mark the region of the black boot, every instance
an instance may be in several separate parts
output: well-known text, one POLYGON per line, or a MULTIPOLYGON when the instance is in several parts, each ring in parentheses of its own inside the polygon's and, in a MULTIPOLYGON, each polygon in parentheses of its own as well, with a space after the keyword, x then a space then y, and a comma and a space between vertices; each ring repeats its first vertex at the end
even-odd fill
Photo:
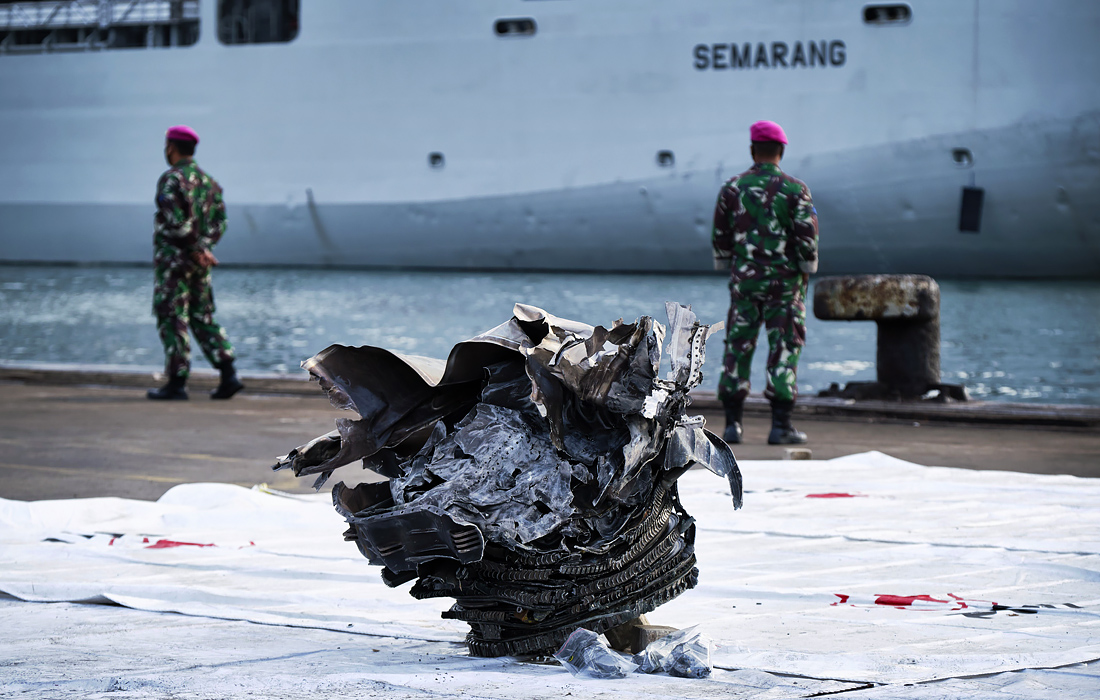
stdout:
POLYGON ((210 393, 210 398, 220 400, 229 399, 244 388, 243 383, 239 380, 232 361, 223 363, 220 367, 220 381, 218 387, 210 393))
POLYGON ((150 389, 147 393, 147 398, 153 400, 188 400, 188 395, 185 386, 187 379, 186 377, 171 377, 165 385, 158 389, 150 389))
POLYGON ((791 422, 791 416, 795 402, 782 402, 772 401, 772 426, 768 438, 768 444, 805 444, 808 440, 807 435, 794 428, 791 422))
POLYGON ((741 444, 743 436, 743 418, 744 398, 739 400, 735 399, 727 399, 723 401, 726 420, 726 425, 723 438, 728 444, 741 444))

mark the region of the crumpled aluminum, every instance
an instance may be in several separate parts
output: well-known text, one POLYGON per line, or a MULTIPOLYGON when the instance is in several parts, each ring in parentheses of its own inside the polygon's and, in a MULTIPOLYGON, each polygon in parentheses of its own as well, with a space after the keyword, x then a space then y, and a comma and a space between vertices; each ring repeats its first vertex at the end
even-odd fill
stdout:
POLYGON ((694 522, 679 503, 674 481, 686 470, 700 464, 728 480, 735 509, 742 503, 741 477, 733 453, 723 441, 705 429, 702 418, 687 416, 688 391, 700 382, 706 339, 722 326, 700 324, 689 307, 668 302, 670 370, 663 379, 658 376, 666 328, 648 317, 603 328, 556 317, 532 306, 517 304, 510 321, 454 347, 446 361, 404 355, 373 347, 331 346, 303 364, 337 407, 355 411, 359 418, 338 420, 336 430, 292 451, 273 467, 292 469, 297 476, 316 474, 318 488, 336 468, 358 460, 388 481, 333 489, 334 505, 351 526, 345 534, 372 563, 383 566, 383 580, 392 586, 416 579, 411 592, 416 597, 449 596, 458 601, 444 616, 470 623, 469 648, 480 655, 552 653, 578 626, 601 632, 633 619, 695 585, 694 522))

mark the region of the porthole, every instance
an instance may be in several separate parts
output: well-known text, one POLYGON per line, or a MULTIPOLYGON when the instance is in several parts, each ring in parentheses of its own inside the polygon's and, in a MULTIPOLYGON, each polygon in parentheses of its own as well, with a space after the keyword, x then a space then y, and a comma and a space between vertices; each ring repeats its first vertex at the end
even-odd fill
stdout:
POLYGON ((863 8, 863 18, 865 23, 875 25, 902 24, 906 24, 911 21, 912 13, 911 9, 908 5, 902 4, 891 4, 889 5, 868 5, 863 8))
POLYGON ((668 150, 662 150, 657 152, 656 161, 660 167, 672 167, 675 162, 675 158, 673 152, 668 150))
POLYGON ((497 36, 506 37, 533 36, 537 32, 537 27, 534 19, 528 18, 508 18, 506 19, 500 19, 495 22, 494 28, 497 36))
POLYGON ((965 148, 957 148, 952 150, 952 158, 954 163, 961 168, 970 168, 973 164, 973 156, 970 150, 965 148))
POLYGON ((443 167, 445 163, 445 159, 443 154, 439 152, 431 152, 428 157, 428 164, 434 169, 439 169, 443 167))

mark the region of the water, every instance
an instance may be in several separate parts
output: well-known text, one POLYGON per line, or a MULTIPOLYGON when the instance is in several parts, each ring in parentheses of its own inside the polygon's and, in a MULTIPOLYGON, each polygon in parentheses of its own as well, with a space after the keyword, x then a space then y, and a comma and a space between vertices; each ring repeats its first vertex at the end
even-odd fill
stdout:
MULTIPOLYGON (((724 320, 728 307, 726 281, 718 277, 530 273, 408 272, 221 269, 214 272, 218 317, 238 349, 241 370, 296 373, 301 361, 332 343, 376 345, 411 354, 445 357, 452 345, 509 319, 513 303, 520 300, 567 318, 606 325, 621 317, 629 322, 646 313, 664 322, 664 300, 690 303, 703 322, 724 320)), ((1100 281, 941 281, 942 370, 944 381, 963 384, 978 399, 1049 403, 1100 404, 1100 281)), ((162 352, 150 312, 152 273, 149 268, 0 267, 0 360, 122 365, 156 369, 162 365, 162 352)), ((814 393, 832 383, 874 379, 875 324, 867 322, 825 322, 808 318, 808 343, 800 362, 799 383, 803 394, 814 393)), ((716 388, 723 344, 718 336, 709 341, 703 388, 716 388)), ((762 334, 754 362, 754 392, 762 391, 766 342, 762 334)), ((206 363, 195 350, 196 367, 206 363)))

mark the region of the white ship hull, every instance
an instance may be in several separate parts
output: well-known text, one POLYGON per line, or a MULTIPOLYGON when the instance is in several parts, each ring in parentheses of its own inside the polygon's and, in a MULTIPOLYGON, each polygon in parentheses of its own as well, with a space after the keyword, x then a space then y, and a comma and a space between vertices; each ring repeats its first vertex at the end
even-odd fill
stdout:
POLYGON ((225 188, 231 225, 217 252, 224 263, 251 264, 687 271, 710 269, 709 238, 714 201, 722 181, 748 167, 747 126, 758 119, 778 120, 791 138, 783 168, 811 185, 821 222, 821 272, 908 272, 955 276, 1100 276, 1100 218, 1094 212, 1100 189, 1100 5, 1090 0, 932 0, 911 3, 913 21, 899 26, 870 26, 861 15, 865 2, 839 0, 521 1, 457 3, 440 0, 311 0, 302 7, 300 34, 290 43, 226 46, 216 39, 216 2, 202 2, 200 40, 189 47, 0 56, 0 261, 141 262, 150 260, 153 186, 163 166, 163 129, 178 122, 192 125, 203 137, 196 158, 225 188), (985 189, 980 233, 959 232, 961 192, 967 185, 985 189), (725 69, 730 45, 765 44, 767 65, 725 69), (535 19, 534 37, 498 37, 492 30, 498 18, 535 19), (796 46, 833 48, 825 65, 789 65, 796 46), (778 43, 787 47, 786 67, 773 64, 778 43), (658 163, 660 150, 674 154, 671 166, 658 163), (442 168, 429 165, 429 153, 443 154, 442 168))

